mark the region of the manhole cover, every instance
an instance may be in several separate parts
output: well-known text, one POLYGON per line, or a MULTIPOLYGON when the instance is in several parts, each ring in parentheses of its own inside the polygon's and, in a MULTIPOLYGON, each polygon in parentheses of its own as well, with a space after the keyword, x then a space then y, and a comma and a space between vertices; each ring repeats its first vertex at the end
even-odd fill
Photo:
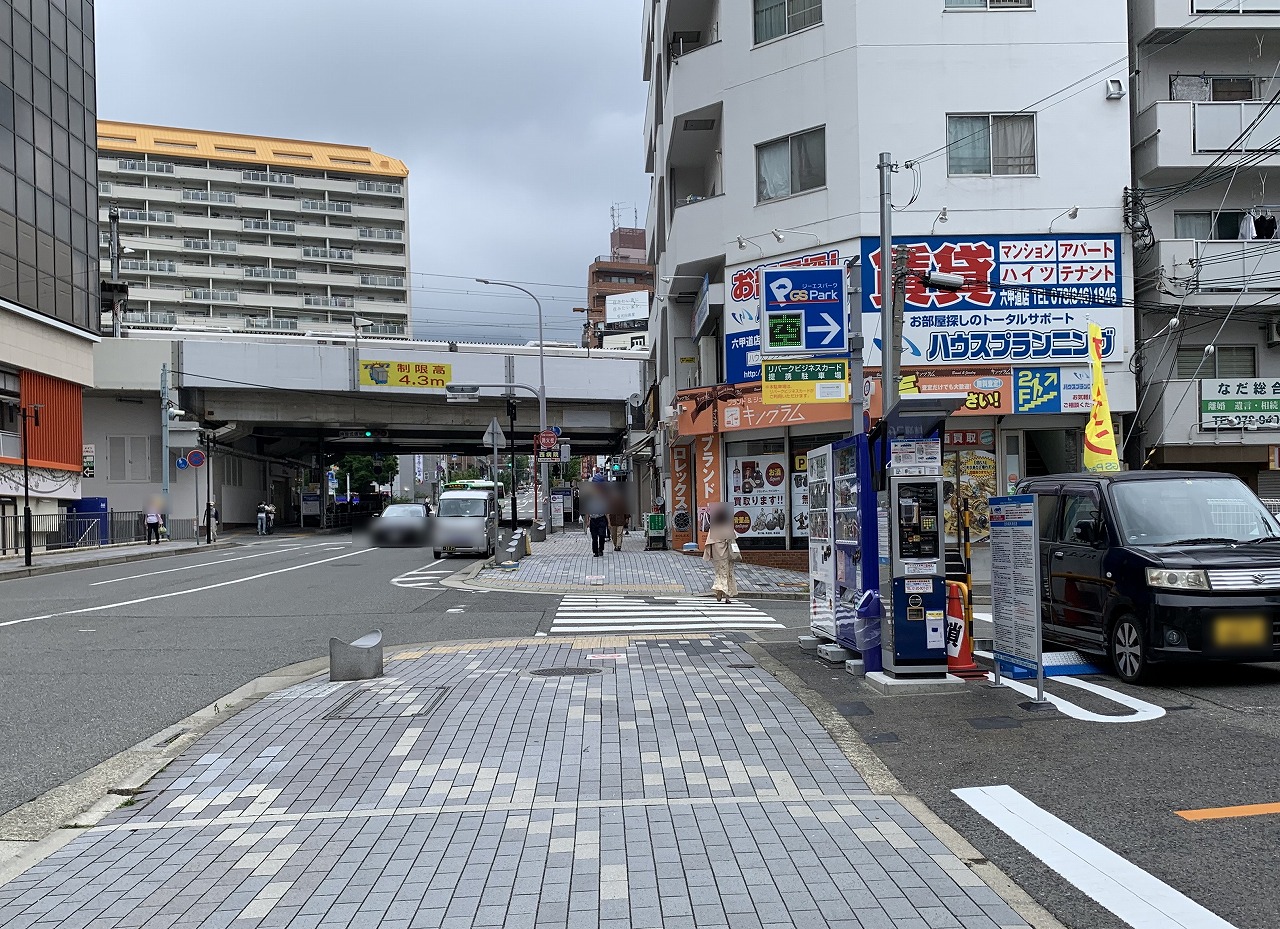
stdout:
POLYGON ((324 720, 361 720, 418 717, 431 713, 443 702, 449 691, 449 687, 426 687, 405 685, 359 688, 344 698, 325 714, 324 720))
POLYGON ((731 663, 726 666, 733 669, 751 669, 756 667, 756 665, 749 663, 731 663))
POLYGON ((583 667, 553 667, 551 668, 542 668, 531 670, 529 673, 534 676, 545 677, 559 677, 592 675, 601 673, 601 668, 583 667))

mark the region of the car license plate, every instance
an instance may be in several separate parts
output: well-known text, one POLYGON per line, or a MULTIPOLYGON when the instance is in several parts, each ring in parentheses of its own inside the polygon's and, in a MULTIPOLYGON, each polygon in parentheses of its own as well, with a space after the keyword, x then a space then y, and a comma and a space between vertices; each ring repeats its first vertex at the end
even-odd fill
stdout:
POLYGON ((443 552, 452 553, 456 551, 456 546, 451 545, 447 545, 442 548, 443 552))
POLYGON ((1265 618, 1252 616, 1234 616, 1230 617, 1219 617, 1214 624, 1212 634, 1214 645, 1220 649, 1236 649, 1260 647, 1270 644, 1270 627, 1265 618))

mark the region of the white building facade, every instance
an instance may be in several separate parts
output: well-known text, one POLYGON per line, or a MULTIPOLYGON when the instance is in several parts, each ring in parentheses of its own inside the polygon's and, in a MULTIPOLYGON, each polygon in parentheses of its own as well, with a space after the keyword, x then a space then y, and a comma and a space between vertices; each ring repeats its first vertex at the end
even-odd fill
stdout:
POLYGON ((1264 498, 1280 498, 1280 465, 1270 452, 1280 441, 1280 241, 1275 232, 1280 212, 1280 179, 1268 189, 1268 176, 1280 163, 1280 113, 1274 98, 1280 89, 1274 44, 1280 41, 1280 6, 1252 0, 1142 0, 1131 0, 1134 126, 1134 185, 1131 222, 1137 232, 1138 298, 1144 308, 1143 335, 1148 341, 1138 359, 1141 378, 1138 420, 1145 459, 1158 466, 1232 471, 1253 485, 1264 498))
MULTIPOLYGON (((130 286, 123 324, 130 327, 225 329, 276 333, 349 332, 358 319, 365 335, 410 337, 410 297, 407 170, 401 161, 361 147, 102 121, 98 122, 100 261, 105 274, 110 268, 109 209, 118 209, 122 244, 121 276, 130 286)), ((104 312, 103 331, 111 330, 110 312, 104 312)))
POLYGON ((645 73, 650 89, 644 144, 653 182, 648 215, 649 252, 660 282, 650 328, 662 420, 664 479, 677 543, 694 539, 698 509, 725 499, 740 510, 740 543, 755 548, 802 548, 807 534, 801 510, 806 451, 850 432, 849 407, 822 403, 770 408, 760 396, 758 271, 769 265, 845 266, 853 316, 865 335, 872 414, 879 414, 879 152, 891 151, 894 163, 894 242, 911 248, 911 268, 960 272, 976 284, 957 297, 912 286, 908 291, 902 390, 965 394, 967 407, 949 421, 950 467, 973 498, 1003 490, 1022 476, 1079 468, 1088 409, 1087 324, 1096 321, 1104 329, 1107 379, 1114 414, 1134 410, 1132 260, 1124 228, 1124 192, 1129 183, 1130 117, 1127 99, 1128 20, 1123 4, 1100 0, 1060 4, 1013 0, 897 0, 893 3, 769 0, 729 5, 710 0, 648 0, 643 23, 645 73), (746 472, 781 478, 774 484, 742 493, 746 472))

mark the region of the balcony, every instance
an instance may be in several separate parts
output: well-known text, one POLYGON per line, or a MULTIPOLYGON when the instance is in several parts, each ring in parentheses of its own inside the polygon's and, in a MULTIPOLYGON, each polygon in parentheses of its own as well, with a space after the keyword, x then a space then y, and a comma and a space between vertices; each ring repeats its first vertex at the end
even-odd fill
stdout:
POLYGON ((667 260, 674 265, 679 265, 724 259, 725 253, 724 210, 724 196, 715 196, 678 205, 674 212, 666 245, 667 260))
POLYGON ((177 324, 177 318, 175 313, 161 311, 157 312, 127 311, 122 315, 122 322, 127 325, 152 326, 172 326, 177 324))
POLYGON ((1256 167, 1280 167, 1280 113, 1274 110, 1261 119, 1244 140, 1237 141, 1248 127, 1261 116, 1266 104, 1260 101, 1221 102, 1160 101, 1139 113, 1135 133, 1135 169, 1139 179, 1146 180, 1158 175, 1174 180, 1179 174, 1188 175, 1208 166, 1225 152, 1256 152, 1269 153, 1256 167))
POLYGON ((671 135, 681 127, 680 120, 683 115, 721 102, 725 88, 723 43, 716 42, 688 52, 671 62, 669 82, 664 103, 664 123, 669 126, 671 135))
POLYGON ((1222 240, 1166 239, 1158 242, 1154 253, 1161 270, 1160 281, 1165 290, 1178 294, 1187 291, 1186 303, 1191 306, 1222 303, 1222 294, 1256 293, 1262 294, 1280 291, 1280 240, 1222 240))
MULTIPOLYGON (((1276 445, 1280 435, 1280 413, 1273 411, 1277 401, 1262 401, 1249 396, 1237 401, 1234 394, 1214 409, 1218 395, 1211 390, 1219 383, 1212 380, 1172 379, 1155 383, 1148 393, 1156 399, 1146 424, 1146 432, 1153 443, 1160 436, 1160 448, 1203 446, 1198 453, 1161 451, 1156 458, 1157 466, 1172 467, 1191 462, 1205 464, 1213 462, 1213 447, 1259 446, 1259 460, 1265 460, 1265 447, 1276 445), (1206 384, 1210 391, 1201 396, 1206 384)), ((1276 378, 1258 378, 1269 388, 1276 378)))
POLYGON ((1179 40, 1192 30, 1203 32, 1237 31, 1243 34, 1259 30, 1280 29, 1280 0, 1139 0, 1131 4, 1132 34, 1136 43, 1165 44, 1179 40))
POLYGON ((255 330, 296 331, 298 327, 298 319, 246 317, 244 321, 246 329, 255 330))

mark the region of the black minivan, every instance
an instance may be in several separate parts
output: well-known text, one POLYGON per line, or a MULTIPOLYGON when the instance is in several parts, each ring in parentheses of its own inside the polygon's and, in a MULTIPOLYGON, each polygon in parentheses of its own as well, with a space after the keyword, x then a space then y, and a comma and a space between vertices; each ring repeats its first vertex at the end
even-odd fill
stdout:
POLYGON ((1153 663, 1178 660, 1280 661, 1280 525, 1246 484, 1231 474, 1187 471, 1135 471, 1131 472, 1062 474, 1023 479, 1017 492, 1037 494, 1043 637, 1084 651, 1108 654, 1120 679, 1137 683, 1153 663))

